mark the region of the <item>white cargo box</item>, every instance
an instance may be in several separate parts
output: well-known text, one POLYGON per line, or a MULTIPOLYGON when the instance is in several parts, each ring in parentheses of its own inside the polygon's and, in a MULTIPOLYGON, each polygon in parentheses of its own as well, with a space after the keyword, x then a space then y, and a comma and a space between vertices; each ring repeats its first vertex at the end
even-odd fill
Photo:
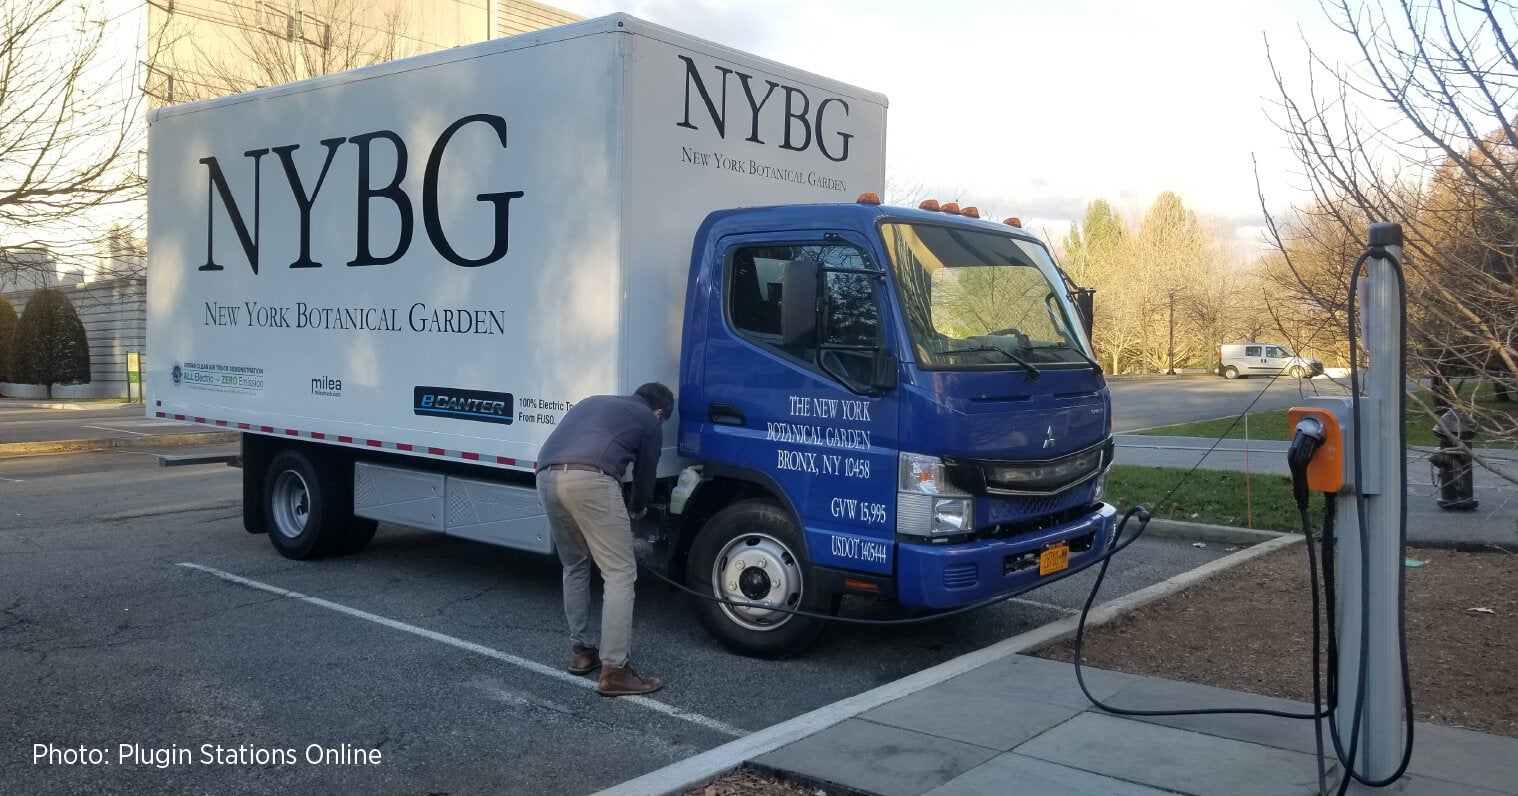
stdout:
MULTIPOLYGON (((684 296, 694 231, 710 210, 753 205, 853 201, 859 193, 884 189, 885 98, 621 15, 608 17, 249 93, 159 110, 151 117, 147 385, 149 414, 250 431, 528 469, 557 418, 587 394, 629 392, 646 380, 676 385, 684 296)), ((672 472, 674 422, 669 425, 662 473, 672 472)))

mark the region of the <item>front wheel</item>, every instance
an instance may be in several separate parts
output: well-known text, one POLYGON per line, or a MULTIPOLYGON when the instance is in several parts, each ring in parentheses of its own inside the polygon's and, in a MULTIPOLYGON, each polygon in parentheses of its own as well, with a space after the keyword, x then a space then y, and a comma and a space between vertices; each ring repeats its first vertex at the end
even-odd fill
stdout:
POLYGON ((820 593, 805 556, 801 533, 786 511, 770 501, 753 500, 737 503, 713 515, 695 538, 687 568, 687 582, 693 591, 743 605, 734 605, 694 596, 696 612, 704 628, 729 650, 752 657, 775 659, 796 655, 814 643, 824 626, 824 619, 790 613, 795 610, 829 614, 830 596, 820 593))
POLYGON ((1299 366, 1294 366, 1290 369, 1289 374, 1290 378, 1299 380, 1303 378, 1305 374, 1304 370, 1299 366))
POLYGON ((1223 376, 1227 379, 1237 379, 1240 374, 1238 369, 1233 366, 1226 366, 1223 371, 1223 376))

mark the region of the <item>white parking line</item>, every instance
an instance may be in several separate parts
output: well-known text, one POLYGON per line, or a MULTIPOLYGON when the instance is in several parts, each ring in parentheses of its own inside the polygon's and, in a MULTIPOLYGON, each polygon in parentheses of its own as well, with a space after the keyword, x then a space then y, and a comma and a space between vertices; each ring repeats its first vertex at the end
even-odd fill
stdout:
MULTIPOLYGON (((233 583, 304 602, 462 649, 522 668, 575 686, 594 689, 597 683, 594 679, 574 675, 542 664, 467 641, 329 601, 273 586, 210 567, 182 561, 178 566, 202 571, 233 583)), ((619 699, 734 737, 745 737, 749 732, 703 715, 675 707, 651 698, 640 696, 628 696, 619 699)))
POLYGON ((150 434, 146 432, 140 432, 105 426, 98 426, 84 425, 83 428, 106 431, 116 433, 135 434, 141 436, 149 436, 150 434))

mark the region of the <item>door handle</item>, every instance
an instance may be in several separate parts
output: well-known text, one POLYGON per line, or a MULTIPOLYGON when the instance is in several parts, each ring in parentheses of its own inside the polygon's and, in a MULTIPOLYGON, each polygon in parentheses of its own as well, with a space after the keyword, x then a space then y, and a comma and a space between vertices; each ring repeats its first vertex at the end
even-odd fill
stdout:
POLYGON ((743 426, 747 424, 746 417, 742 410, 733 405, 725 403, 711 403, 708 409, 708 417, 710 421, 718 425, 743 426))

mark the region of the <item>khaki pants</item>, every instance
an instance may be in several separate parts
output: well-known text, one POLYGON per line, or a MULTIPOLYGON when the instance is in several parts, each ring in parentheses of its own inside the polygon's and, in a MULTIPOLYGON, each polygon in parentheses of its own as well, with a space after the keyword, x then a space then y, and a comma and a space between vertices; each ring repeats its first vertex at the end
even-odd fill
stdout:
POLYGON ((577 470, 545 470, 537 475, 537 488, 549 520, 553 540, 563 567, 564 606, 572 643, 598 648, 603 664, 619 667, 626 665, 630 654, 636 566, 630 521, 618 482, 602 473, 577 470), (592 559, 601 572, 604 588, 599 642, 591 628, 590 577, 592 559))

